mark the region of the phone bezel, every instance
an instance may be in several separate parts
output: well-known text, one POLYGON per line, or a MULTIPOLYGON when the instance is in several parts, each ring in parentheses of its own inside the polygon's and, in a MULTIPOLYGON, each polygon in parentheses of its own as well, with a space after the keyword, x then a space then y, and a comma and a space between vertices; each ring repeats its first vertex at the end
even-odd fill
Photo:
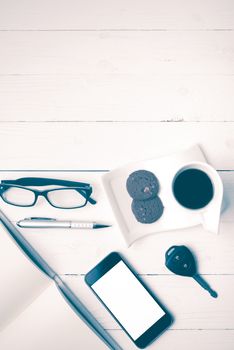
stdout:
POLYGON ((173 321, 173 319, 171 315, 147 286, 128 263, 118 252, 113 252, 108 255, 101 261, 91 270, 85 275, 85 282, 91 289, 105 307, 111 314, 124 331, 129 336, 136 346, 140 348, 144 348, 154 341, 154 340, 170 326, 173 321), (131 336, 126 330, 120 322, 106 305, 92 287, 93 284, 98 280, 106 273, 114 267, 119 261, 123 261, 130 270, 147 291, 153 298, 156 302, 163 310, 166 314, 162 317, 138 338, 134 340, 131 336))

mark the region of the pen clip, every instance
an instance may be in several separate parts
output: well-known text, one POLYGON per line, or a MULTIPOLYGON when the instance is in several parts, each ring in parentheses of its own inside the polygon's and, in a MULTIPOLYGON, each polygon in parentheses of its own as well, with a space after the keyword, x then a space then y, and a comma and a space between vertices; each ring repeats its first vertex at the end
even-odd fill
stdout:
POLYGON ((42 220, 49 221, 57 221, 57 220, 53 218, 50 218, 46 217, 48 218, 44 217, 31 217, 23 219, 26 221, 38 221, 36 220, 40 221, 42 220))

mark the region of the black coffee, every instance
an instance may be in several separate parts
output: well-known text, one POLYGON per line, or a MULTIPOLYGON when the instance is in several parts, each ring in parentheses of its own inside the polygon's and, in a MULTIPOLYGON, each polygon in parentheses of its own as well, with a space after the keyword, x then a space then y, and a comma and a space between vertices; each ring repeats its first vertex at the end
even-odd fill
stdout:
POLYGON ((174 195, 177 200, 181 205, 190 209, 199 209, 204 207, 210 202, 213 197, 213 187, 212 183, 210 179, 206 173, 200 170, 196 169, 188 169, 181 172, 176 178, 173 185, 173 189, 174 195))

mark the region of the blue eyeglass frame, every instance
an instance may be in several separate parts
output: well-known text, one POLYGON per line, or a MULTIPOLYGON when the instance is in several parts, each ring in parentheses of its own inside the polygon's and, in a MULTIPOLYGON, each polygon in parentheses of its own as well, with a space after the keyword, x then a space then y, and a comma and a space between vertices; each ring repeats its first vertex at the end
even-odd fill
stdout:
POLYGON ((0 184, 0 195, 4 202, 11 205, 21 207, 31 207, 35 205, 37 201, 39 196, 43 196, 49 203, 53 207, 61 209, 72 209, 81 208, 85 206, 88 202, 93 205, 97 203, 91 196, 92 192, 92 187, 90 184, 73 181, 62 180, 58 179, 47 178, 31 177, 24 177, 26 178, 21 178, 14 180, 2 180, 0 184), (48 198, 48 193, 54 191, 65 190, 69 189, 73 189, 80 193, 85 199, 85 203, 83 205, 72 207, 62 207, 54 205, 48 198), (13 187, 24 189, 30 191, 34 193, 35 198, 33 203, 29 205, 19 205, 8 201, 4 198, 3 193, 8 189, 13 187), (46 190, 41 191, 28 188, 26 186, 47 186, 50 185, 54 185, 67 186, 65 187, 46 190))

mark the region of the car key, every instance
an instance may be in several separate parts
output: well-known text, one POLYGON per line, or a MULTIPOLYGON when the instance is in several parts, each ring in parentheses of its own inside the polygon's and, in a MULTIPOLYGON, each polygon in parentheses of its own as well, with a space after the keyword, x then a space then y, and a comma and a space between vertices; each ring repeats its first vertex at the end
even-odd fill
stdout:
POLYGON ((195 259, 191 251, 185 246, 171 246, 167 251, 165 257, 166 259, 165 264, 168 269, 174 273, 178 275, 192 277, 206 290, 209 292, 212 297, 217 298, 218 296, 217 292, 211 289, 209 285, 198 273, 195 259))

